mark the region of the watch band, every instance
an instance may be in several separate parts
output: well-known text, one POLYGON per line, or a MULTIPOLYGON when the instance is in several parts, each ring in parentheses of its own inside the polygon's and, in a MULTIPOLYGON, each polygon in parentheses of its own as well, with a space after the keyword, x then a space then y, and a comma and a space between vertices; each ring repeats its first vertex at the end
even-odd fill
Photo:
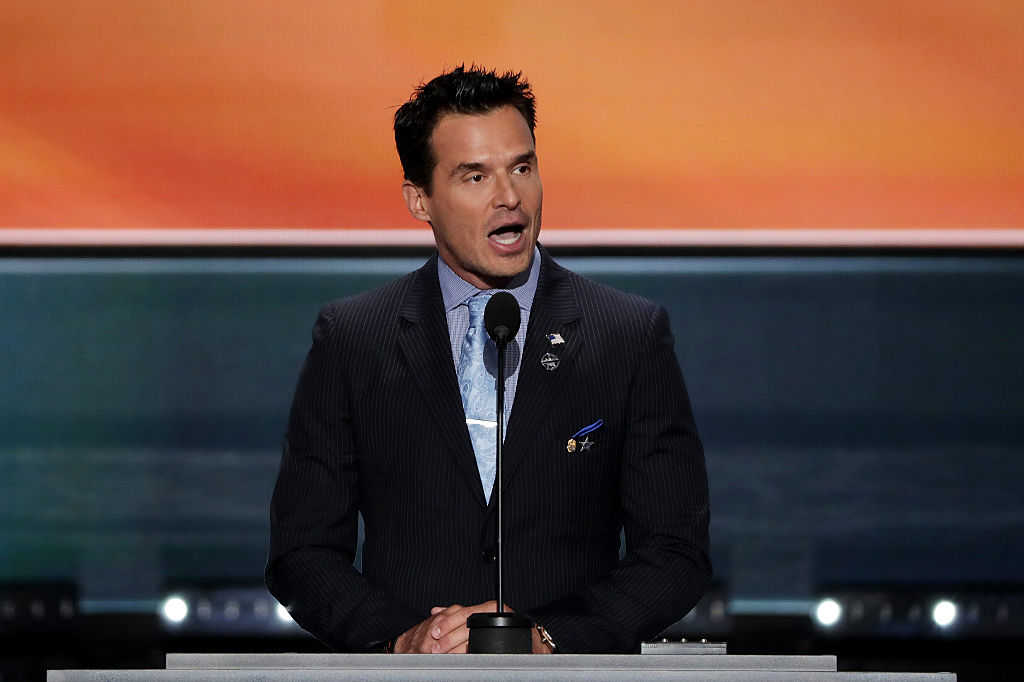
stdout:
POLYGON ((543 643, 549 646, 553 652, 557 650, 557 646, 551 636, 543 625, 536 623, 535 627, 543 643))

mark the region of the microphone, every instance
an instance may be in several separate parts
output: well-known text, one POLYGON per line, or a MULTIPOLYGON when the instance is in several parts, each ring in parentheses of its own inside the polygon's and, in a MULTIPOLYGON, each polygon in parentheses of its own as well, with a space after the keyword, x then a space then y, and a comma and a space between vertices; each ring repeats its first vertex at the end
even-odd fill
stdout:
POLYGON ((512 294, 503 291, 495 294, 490 298, 484 312, 484 323, 489 336, 495 341, 496 345, 503 345, 518 332, 521 322, 521 316, 518 302, 512 294))
POLYGON ((517 614, 505 612, 502 590, 503 563, 502 542, 503 515, 502 482, 502 453, 504 424, 505 352, 508 341, 516 335, 521 324, 521 316, 517 299, 509 292, 497 292, 490 298, 484 312, 484 324, 486 330, 495 343, 497 351, 496 412, 496 445, 495 452, 496 476, 495 480, 497 521, 496 544, 496 613, 475 613, 466 620, 470 631, 468 653, 532 653, 532 622, 527 618, 517 614))

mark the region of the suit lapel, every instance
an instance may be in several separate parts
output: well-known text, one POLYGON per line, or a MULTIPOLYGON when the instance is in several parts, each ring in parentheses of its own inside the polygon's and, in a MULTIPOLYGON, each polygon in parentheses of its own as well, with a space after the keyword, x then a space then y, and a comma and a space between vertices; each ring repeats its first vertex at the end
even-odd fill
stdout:
MULTIPOLYGON (((399 346, 407 361, 413 377, 422 395, 421 399, 431 413, 440 432, 448 455, 453 457, 481 507, 486 506, 479 473, 468 432, 451 353, 450 338, 437 273, 437 258, 436 254, 419 270, 400 310, 399 346)), ((424 452, 432 450, 429 443, 424 442, 424 452)))
MULTIPOLYGON (((542 264, 537 290, 531 310, 513 406, 509 419, 508 433, 503 450, 503 478, 506 488, 517 472, 523 459, 538 431, 536 425, 545 422, 553 404, 564 396, 583 342, 581 335, 577 333, 580 311, 566 271, 552 260, 542 248, 542 264), (547 371, 540 361, 548 353, 557 357, 559 362, 557 369, 547 371), (565 343, 552 345, 547 337, 549 333, 559 333, 565 343)), ((496 496, 492 496, 492 506, 496 496)))

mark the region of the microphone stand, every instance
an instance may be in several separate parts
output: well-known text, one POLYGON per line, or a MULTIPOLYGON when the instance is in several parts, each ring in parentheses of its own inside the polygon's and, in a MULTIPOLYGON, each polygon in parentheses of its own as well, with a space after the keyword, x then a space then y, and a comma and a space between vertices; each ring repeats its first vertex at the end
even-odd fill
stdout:
POLYGON ((494 339, 497 351, 496 418, 496 494, 497 516, 496 549, 496 583, 497 605, 495 613, 475 613, 466 620, 470 631, 468 653, 532 653, 532 622, 527 618, 518 614, 504 612, 503 591, 503 551, 502 547, 503 509, 502 457, 504 422, 505 366, 505 353, 509 335, 508 327, 500 326, 495 329, 494 339))
POLYGON ((505 370, 504 363, 507 344, 507 338, 503 334, 496 343, 497 354, 496 413, 496 495, 497 515, 496 538, 496 588, 497 614, 504 614, 503 587, 503 555, 502 544, 503 522, 503 496, 502 457, 504 433, 504 416, 505 370))

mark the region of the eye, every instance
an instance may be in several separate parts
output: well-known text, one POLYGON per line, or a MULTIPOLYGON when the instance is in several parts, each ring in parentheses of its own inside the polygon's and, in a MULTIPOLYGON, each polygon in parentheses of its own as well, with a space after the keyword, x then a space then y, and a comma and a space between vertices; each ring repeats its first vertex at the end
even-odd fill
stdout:
POLYGON ((516 167, 513 172, 519 175, 527 175, 531 173, 531 168, 528 164, 524 164, 516 167))
POLYGON ((483 181, 484 177, 482 173, 476 173, 467 177, 467 181, 474 184, 477 184, 483 181))

